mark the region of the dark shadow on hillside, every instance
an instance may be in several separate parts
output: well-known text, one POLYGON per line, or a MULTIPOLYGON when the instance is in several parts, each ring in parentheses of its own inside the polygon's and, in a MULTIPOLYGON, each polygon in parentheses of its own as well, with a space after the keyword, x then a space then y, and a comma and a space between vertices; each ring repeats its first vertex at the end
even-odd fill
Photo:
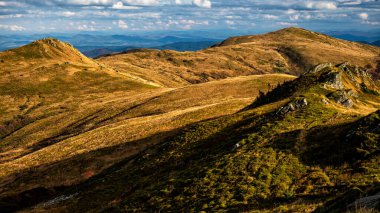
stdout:
POLYGON ((379 154, 379 150, 377 148, 379 144, 378 140, 380 133, 380 120, 374 116, 379 113, 379 111, 357 121, 350 123, 335 125, 318 126, 308 130, 298 130, 277 135, 270 145, 272 147, 277 149, 290 151, 296 155, 300 156, 300 160, 301 160, 308 165, 317 166, 340 166, 345 163, 351 164, 364 159, 370 158, 379 154))
MULTIPOLYGON (((3 196, 0 197, 0 208, 4 212, 12 212, 31 207, 59 196, 73 194, 79 191, 85 190, 93 187, 93 185, 108 176, 127 166, 136 159, 142 158, 146 153, 153 149, 162 154, 167 148, 171 146, 170 142, 176 139, 176 135, 180 135, 187 131, 193 131, 190 129, 196 128, 198 124, 208 120, 204 120, 184 127, 167 132, 157 134, 140 140, 129 142, 116 146, 108 147, 82 154, 51 164, 28 169, 11 176, 4 178, 1 184, 3 196), (108 165, 107 159, 117 155, 127 156, 127 157, 119 159, 113 165, 108 165), (88 179, 81 176, 91 175, 91 171, 101 172, 88 179), (65 184, 66 177, 69 182, 73 179, 78 179, 74 184, 65 184), (32 186, 24 189, 21 188, 21 184, 32 186), (162 143, 155 146, 153 146, 158 143, 162 143), (78 180, 82 182, 78 184, 78 180)), ((198 142, 194 149, 194 155, 190 155, 181 162, 174 162, 176 165, 167 169, 162 171, 182 169, 192 162, 210 155, 219 155, 225 152, 230 152, 234 142, 242 138, 243 132, 235 133, 231 133, 232 130, 237 129, 242 126, 246 126, 255 122, 255 118, 248 118, 232 126, 222 129, 215 134, 204 140, 198 142), (226 143, 220 143, 222 137, 226 143)), ((152 174, 143 172, 138 175, 144 176, 152 174)), ((247 133, 253 130, 246 129, 248 130, 243 131, 247 133)))
POLYGON ((128 163, 141 151, 153 145, 178 132, 178 128, 172 131, 160 133, 146 138, 121 144, 116 146, 108 147, 82 154, 48 165, 44 165, 28 169, 11 176, 3 178, 1 185, 0 209, 4 212, 14 212, 37 204, 48 200, 63 194, 70 194, 80 188, 84 183, 78 184, 78 181, 89 181, 101 178, 103 175, 111 172, 120 166, 128 163), (28 186, 23 190, 23 185, 28 186))

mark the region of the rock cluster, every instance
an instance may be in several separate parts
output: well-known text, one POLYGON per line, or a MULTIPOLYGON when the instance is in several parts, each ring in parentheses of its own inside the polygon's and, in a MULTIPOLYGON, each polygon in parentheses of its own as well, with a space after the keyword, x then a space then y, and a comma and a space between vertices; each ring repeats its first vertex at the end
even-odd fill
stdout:
POLYGON ((292 102, 291 102, 284 106, 278 109, 278 112, 277 110, 276 115, 283 116, 291 112, 304 107, 308 105, 306 98, 302 98, 292 102))
POLYGON ((305 74, 314 73, 320 72, 320 71, 325 69, 326 68, 334 66, 330 63, 325 63, 327 64, 323 64, 317 65, 314 69, 307 71, 309 72, 305 72, 307 73, 305 74))
POLYGON ((52 39, 46 38, 48 39, 45 39, 47 44, 53 46, 53 47, 57 47, 57 45, 52 39))
POLYGON ((324 76, 323 82, 327 85, 333 88, 338 89, 343 89, 344 87, 342 81, 342 73, 340 72, 330 72, 324 76))
POLYGON ((343 90, 339 90, 339 91, 334 92, 328 95, 328 98, 332 99, 336 102, 340 104, 345 107, 349 108, 353 107, 354 103, 351 98, 351 97, 355 97, 355 95, 351 90, 347 92, 343 90))

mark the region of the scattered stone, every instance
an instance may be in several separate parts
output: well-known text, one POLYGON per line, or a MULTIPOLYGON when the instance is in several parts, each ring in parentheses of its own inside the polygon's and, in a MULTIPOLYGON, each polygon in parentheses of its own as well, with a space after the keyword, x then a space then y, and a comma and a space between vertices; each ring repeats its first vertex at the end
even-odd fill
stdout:
POLYGON ((48 44, 54 47, 57 47, 56 43, 51 39, 47 38, 49 39, 46 39, 47 44, 48 44))
POLYGON ((284 116, 284 115, 288 114, 288 113, 304 107, 308 105, 306 98, 303 98, 299 99, 294 102, 288 103, 287 105, 280 108, 279 109, 276 113, 276 115, 284 116))
POLYGON ((346 107, 349 108, 351 108, 353 105, 354 104, 352 100, 350 99, 345 100, 342 104, 341 102, 341 104, 346 107))
POLYGON ((235 150, 241 147, 241 144, 240 143, 236 143, 233 148, 233 150, 235 150))
POLYGON ((64 62, 65 65, 71 64, 68 62, 64 62))
POLYGON ((337 91, 329 95, 328 94, 328 98, 332 99, 339 104, 340 104, 348 108, 351 108, 354 104, 354 102, 349 98, 355 95, 354 94, 352 91, 345 92, 347 91, 339 90, 341 91, 337 91))
POLYGON ((301 108, 308 105, 308 103, 306 99, 307 98, 302 98, 298 100, 296 100, 295 105, 296 108, 301 108))
POLYGON ((322 103, 326 105, 330 104, 329 100, 325 98, 323 98, 322 101, 322 103))
POLYGON ((327 64, 322 64, 318 65, 313 69, 307 72, 308 73, 315 73, 319 72, 324 69, 330 67, 334 66, 330 63, 325 63, 327 64))

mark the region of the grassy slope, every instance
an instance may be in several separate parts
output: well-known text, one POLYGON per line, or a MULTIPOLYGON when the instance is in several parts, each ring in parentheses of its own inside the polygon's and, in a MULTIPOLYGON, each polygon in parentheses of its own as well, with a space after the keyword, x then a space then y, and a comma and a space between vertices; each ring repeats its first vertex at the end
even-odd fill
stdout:
POLYGON ((262 35, 237 37, 226 40, 216 47, 194 52, 185 52, 150 50, 146 50, 135 51, 124 54, 119 54, 98 59, 101 62, 120 71, 129 70, 129 73, 154 82, 161 85, 172 87, 194 83, 204 82, 227 77, 253 74, 272 73, 285 73, 297 75, 310 68, 318 64, 330 62, 335 64, 347 61, 360 66, 375 70, 379 59, 380 49, 372 46, 336 39, 328 36, 297 28, 289 28, 279 31, 262 35))
POLYGON ((2 103, 0 110, 0 198, 21 195, 22 192, 42 188, 52 189, 59 186, 69 186, 88 179, 123 159, 136 154, 147 147, 160 142, 165 138, 176 133, 177 129, 192 123, 233 113, 247 106, 259 93, 259 89, 265 91, 269 89, 268 84, 275 85, 294 78, 288 75, 269 75, 242 77, 172 89, 156 87, 150 82, 135 78, 123 73, 118 73, 93 60, 87 58, 69 45, 54 39, 44 39, 20 48, 0 53, 2 62, 0 82, 0 99, 2 103))
MULTIPOLYGON (((87 181, 78 187, 84 192, 73 203, 61 206, 74 209, 105 208, 110 206, 126 210, 139 210, 152 208, 167 209, 182 209, 186 207, 197 209, 254 208, 274 208, 265 204, 285 198, 297 198, 299 192, 292 189, 288 180, 284 186, 272 185, 267 178, 280 162, 286 165, 279 167, 279 177, 291 180, 293 185, 298 185, 298 179, 287 172, 287 165, 294 175, 308 176, 308 172, 317 169, 317 178, 326 178, 311 159, 305 163, 299 150, 294 151, 271 143, 275 140, 289 140, 293 137, 304 142, 303 138, 319 133, 317 129, 352 122, 380 107, 378 97, 370 92, 376 87, 367 83, 367 90, 355 89, 360 95, 351 110, 334 103, 327 106, 320 104, 320 99, 329 92, 318 87, 302 92, 313 104, 282 119, 270 120, 272 113, 292 98, 293 93, 254 109, 234 114, 249 105, 261 90, 265 92, 278 84, 294 78, 287 75, 271 75, 240 77, 171 89, 160 87, 156 85, 179 86, 232 76, 258 73, 246 62, 261 64, 259 59, 270 58, 259 68, 265 72, 272 72, 273 63, 282 66, 280 62, 272 61, 272 57, 280 55, 277 50, 253 46, 247 47, 232 45, 210 49, 194 53, 183 53, 183 59, 168 59, 166 53, 151 51, 127 55, 135 58, 131 60, 122 55, 101 59, 97 62, 86 58, 69 45, 49 38, 15 50, 1 53, 0 99, 4 105, 0 106, 0 206, 24 207, 33 205, 59 193, 63 185, 75 194, 79 182, 87 181), (241 169, 248 161, 257 166, 253 171, 259 178, 242 198, 231 204, 224 202, 238 191, 241 169), (239 141, 249 144, 247 153, 231 152, 231 148, 239 141), (169 142, 148 150, 134 161, 128 160, 146 148, 164 141, 169 142), (232 66, 225 67, 223 62, 245 64, 247 70, 240 72, 232 66), (162 70, 158 71, 156 54, 164 57, 162 70), (192 62, 186 61, 193 54, 201 58, 192 62), (213 180, 209 183, 203 180, 209 172, 213 180), (235 172, 239 174, 222 181, 225 176, 235 172), (195 194, 204 195, 197 204, 195 194), (184 75, 182 62, 186 68, 193 66, 184 75), (213 77, 207 76, 210 69, 215 69, 213 77), (279 187, 280 192, 274 196, 274 186, 279 187), (263 178, 259 174, 263 166, 265 168, 263 178), (263 206, 256 203, 255 198, 260 198, 263 206), (148 200, 146 204, 140 203, 140 199, 148 200), (245 54, 249 54, 243 59, 238 57, 245 54), (269 159, 255 161, 261 157, 269 159), (166 178, 173 175, 174 180, 166 178), (197 186, 194 190, 189 186, 197 186)), ((306 201, 299 204, 301 209, 314 209, 321 201, 309 205, 306 201)), ((306 192, 306 196, 318 195, 323 188, 311 184, 315 191, 306 192)), ((368 161, 369 175, 378 174, 373 162, 368 161)), ((369 180, 368 176, 359 173, 358 180, 369 180)), ((249 183, 254 176, 243 172, 249 183)), ((61 208, 60 203, 46 208, 61 208)), ((283 205, 287 208, 298 208, 297 205, 283 205)), ((346 175, 338 169, 334 175, 346 175)), ((308 184, 315 180, 305 179, 308 184)), ((322 138, 328 136, 316 135, 322 138)))
MULTIPOLYGON (((160 142, 165 138, 176 133, 177 129, 192 123, 233 113, 247 106, 259 93, 259 89, 268 90, 268 83, 275 85, 294 78, 288 75, 269 75, 242 77, 172 89, 156 87, 117 72, 89 59, 73 56, 71 61, 59 52, 52 57, 47 56, 10 61, 9 51, 0 55, 6 65, 2 72, 15 76, 13 80, 1 79, 0 92, 5 104, 0 110, 1 114, 0 135, 1 139, 0 168, 0 197, 20 195, 22 192, 41 188, 52 189, 59 186, 69 186, 88 179, 121 160, 136 154, 147 147, 160 142), (17 70, 11 70, 18 62, 22 61, 17 70)), ((55 44, 67 48, 64 55, 75 55, 77 51, 63 43, 53 40, 55 44)), ((45 41, 37 41, 45 47, 34 51, 34 44, 29 52, 45 50, 52 53, 56 49, 46 45, 45 41)), ((5 203, 14 204, 14 200, 5 203)))
MULTIPOLYGON (((68 190, 68 194, 79 193, 67 201, 37 206, 36 209, 55 210, 78 210, 87 211, 92 209, 114 211, 215 211, 238 210, 271 212, 276 211, 309 212, 317 209, 322 212, 326 210, 344 211, 346 206, 362 196, 376 192, 380 179, 378 147, 380 134, 378 126, 380 122, 379 107, 380 99, 378 95, 370 94, 359 88, 354 91, 358 94, 353 108, 348 109, 332 101, 327 105, 322 102, 326 95, 336 90, 320 81, 326 73, 340 71, 335 67, 329 67, 319 73, 303 76, 304 80, 295 80, 304 84, 296 89, 295 93, 281 93, 277 91, 290 91, 291 84, 285 84, 267 95, 275 94, 281 97, 270 103, 260 102, 252 109, 189 126, 163 143, 148 149, 131 160, 127 160, 105 173, 76 188, 68 190), (290 101, 298 100, 301 96, 306 98, 309 104, 284 116, 276 116, 276 111, 290 101), (342 199, 343 203, 336 202, 323 206, 327 200, 342 199), (319 78, 318 83, 314 83, 313 77, 319 78), (239 142, 240 148, 233 148, 239 142), (353 191, 355 195, 346 197, 353 191)), ((352 80, 343 76, 344 88, 351 87, 352 80)), ((369 82, 357 74, 355 81, 360 79, 369 82)))

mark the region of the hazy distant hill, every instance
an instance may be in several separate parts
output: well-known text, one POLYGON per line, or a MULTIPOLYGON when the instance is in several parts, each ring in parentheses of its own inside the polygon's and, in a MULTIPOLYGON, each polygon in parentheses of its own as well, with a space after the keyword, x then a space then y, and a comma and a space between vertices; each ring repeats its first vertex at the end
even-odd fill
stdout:
MULTIPOLYGON (((181 42, 171 43, 160 46, 150 47, 153 49, 167 50, 186 51, 196 51, 204 49, 216 44, 221 41, 217 40, 212 40, 208 41, 186 42, 181 42)), ((137 49, 137 47, 129 46, 117 46, 101 47, 81 46, 76 47, 85 55, 89 57, 94 58, 104 55, 114 54, 127 51, 133 49, 137 49)))
POLYGON ((200 50, 205 49, 220 42, 219 40, 210 40, 212 41, 207 41, 189 42, 178 42, 164 45, 156 47, 152 47, 152 49, 168 50, 185 51, 196 51, 200 50))
POLYGON ((377 46, 379 46, 380 48, 380 40, 373 42, 370 44, 377 46))
POLYGON ((21 46, 45 37, 55 37, 63 41, 69 42, 80 50, 84 54, 91 57, 96 57, 100 55, 96 52, 109 54, 110 53, 119 52, 130 49, 133 47, 138 48, 159 47, 167 44, 166 48, 184 51, 187 50, 197 50, 208 47, 205 42, 212 41, 221 41, 218 39, 201 37, 193 35, 183 36, 185 35, 173 36, 165 36, 157 35, 153 36, 137 35, 101 35, 79 34, 77 35, 33 35, 29 36, 19 35, 12 36, 0 35, 0 50, 4 50, 21 46))

